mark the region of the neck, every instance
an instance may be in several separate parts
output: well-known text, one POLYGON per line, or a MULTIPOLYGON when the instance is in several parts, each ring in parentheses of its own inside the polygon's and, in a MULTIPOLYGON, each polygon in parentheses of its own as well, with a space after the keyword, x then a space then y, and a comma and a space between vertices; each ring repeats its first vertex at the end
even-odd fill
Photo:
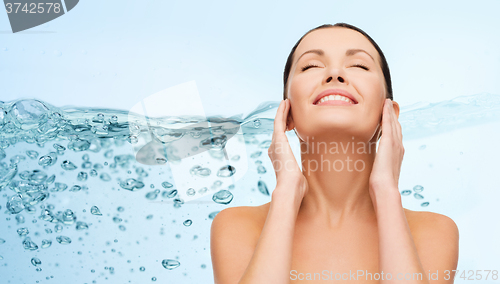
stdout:
POLYGON ((347 139, 325 140, 301 142, 301 151, 302 171, 308 182, 309 189, 302 202, 299 215, 311 218, 320 218, 325 226, 338 227, 354 218, 371 219, 375 213, 369 191, 369 180, 376 152, 376 142, 369 142, 358 140, 351 136, 347 139))

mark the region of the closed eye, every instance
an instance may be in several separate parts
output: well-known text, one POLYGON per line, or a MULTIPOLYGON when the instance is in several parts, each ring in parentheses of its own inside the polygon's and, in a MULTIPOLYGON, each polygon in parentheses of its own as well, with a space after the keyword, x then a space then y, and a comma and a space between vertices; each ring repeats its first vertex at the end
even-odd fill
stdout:
POLYGON ((312 67, 319 67, 318 65, 310 64, 307 65, 301 68, 301 70, 302 72, 312 67))
POLYGON ((355 67, 359 67, 365 70, 369 70, 370 69, 366 66, 362 64, 356 64, 352 66, 355 67))

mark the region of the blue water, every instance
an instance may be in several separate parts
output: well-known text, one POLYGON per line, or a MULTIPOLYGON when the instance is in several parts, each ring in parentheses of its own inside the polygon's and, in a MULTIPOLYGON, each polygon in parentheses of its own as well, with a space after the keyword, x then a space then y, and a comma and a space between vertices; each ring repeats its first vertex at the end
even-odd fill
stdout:
MULTIPOLYGON (((206 120, 193 117, 166 117, 145 119, 139 115, 122 110, 75 107, 57 107, 36 99, 0 103, 0 213, 0 266, 2 283, 63 283, 64 279, 78 279, 78 283, 141 283, 157 281, 163 283, 211 283, 213 279, 209 245, 211 219, 222 209, 233 206, 258 205, 268 202, 275 185, 275 176, 267 154, 273 128, 273 119, 279 102, 265 102, 247 116, 211 117, 206 120)), ((485 173, 491 176, 492 168, 484 165, 500 156, 494 146, 499 135, 500 96, 483 93, 435 103, 419 103, 401 108, 400 119, 406 152, 400 182, 400 188, 405 208, 438 212, 451 216, 461 227, 479 220, 464 214, 473 211, 484 220, 485 212, 498 212, 484 206, 488 201, 477 196, 485 197, 493 179, 480 178, 485 173)), ((293 132, 287 132, 297 159, 298 143, 293 132)), ((472 240, 476 232, 462 231, 464 242, 472 240)), ((490 236, 498 235, 498 230, 489 226, 490 236)), ((471 270, 474 262, 464 260, 471 270)), ((465 251, 466 258, 474 253, 465 251)))

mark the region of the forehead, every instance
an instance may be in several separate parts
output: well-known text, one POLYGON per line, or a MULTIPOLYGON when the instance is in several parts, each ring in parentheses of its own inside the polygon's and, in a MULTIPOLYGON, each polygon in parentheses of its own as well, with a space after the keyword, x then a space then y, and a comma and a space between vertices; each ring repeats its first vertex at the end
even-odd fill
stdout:
POLYGON ((364 49, 376 59, 380 62, 379 54, 370 41, 362 34, 354 30, 342 27, 332 27, 328 28, 324 28, 311 32, 304 37, 298 46, 294 54, 294 61, 304 52, 311 49, 323 49, 327 55, 338 56, 344 55, 347 49, 355 48, 364 49))

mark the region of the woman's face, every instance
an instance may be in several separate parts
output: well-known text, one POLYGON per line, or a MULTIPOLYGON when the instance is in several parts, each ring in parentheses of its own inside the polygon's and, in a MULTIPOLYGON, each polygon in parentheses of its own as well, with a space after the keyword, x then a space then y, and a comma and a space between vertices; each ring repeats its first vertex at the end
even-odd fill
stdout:
MULTIPOLYGON (((375 140, 382 113, 386 90, 384 77, 380 65, 380 59, 378 53, 369 40, 357 31, 340 27, 333 27, 316 30, 306 35, 298 46, 294 54, 288 82, 288 95, 291 105, 291 114, 288 121, 288 130, 295 129, 300 139, 304 141, 312 141, 314 136, 317 140, 335 140, 354 136, 356 140, 367 141, 375 140), (348 105, 314 104, 318 95, 328 89, 339 89, 349 92, 358 103, 348 105), (351 49, 359 49, 367 52, 353 52, 346 54, 351 49), (323 55, 313 52, 306 52, 312 50, 321 50, 323 55), (302 70, 309 65, 314 66, 302 70), (365 66, 367 70, 359 65, 365 66)), ((399 106, 395 103, 396 111, 399 115, 399 106)))

